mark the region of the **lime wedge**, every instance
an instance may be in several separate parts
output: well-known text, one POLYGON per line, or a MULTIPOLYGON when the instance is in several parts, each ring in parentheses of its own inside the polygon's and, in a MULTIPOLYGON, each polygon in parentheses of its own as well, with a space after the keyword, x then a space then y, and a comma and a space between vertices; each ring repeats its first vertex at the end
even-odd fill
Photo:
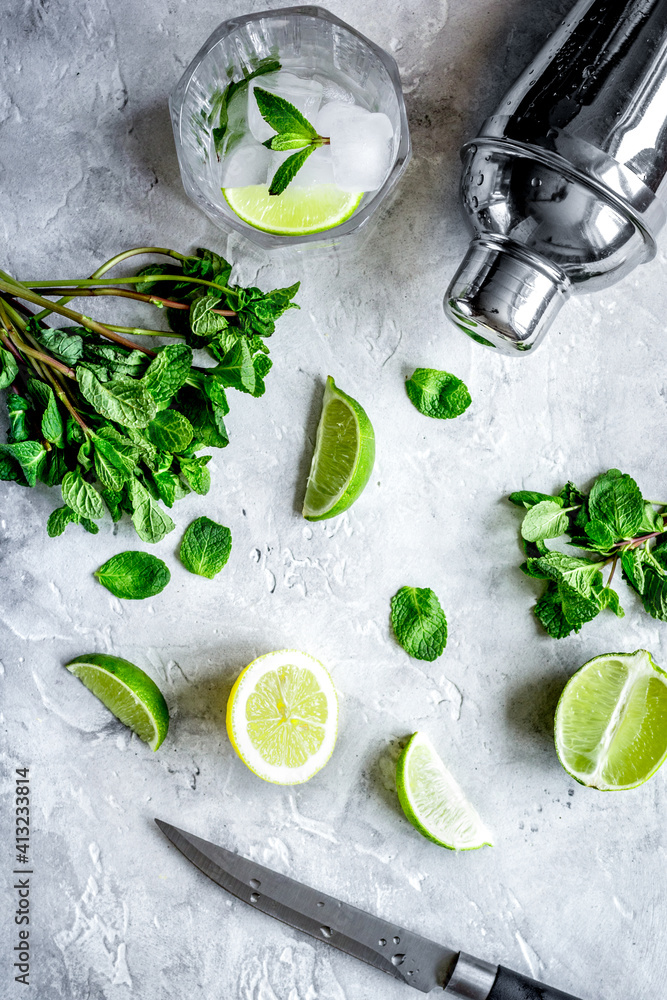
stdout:
POLYGON ((359 403, 336 387, 333 378, 329 376, 326 384, 321 415, 317 432, 315 449, 311 465, 303 508, 303 516, 309 520, 318 520, 332 517, 349 508, 361 494, 371 476, 375 455, 375 439, 372 424, 359 403))
POLYGON ((397 761, 396 782, 399 799, 406 816, 421 834, 443 847, 454 850, 470 850, 479 848, 485 845, 492 846, 491 836, 479 816, 439 757, 427 736, 417 731, 410 739, 397 761))
POLYGON ((67 664, 67 669, 81 680, 119 720, 131 729, 154 751, 158 749, 167 734, 169 723, 169 711, 163 695, 152 679, 142 670, 127 660, 111 655, 98 653, 79 656, 67 664))
POLYGON ((293 650, 284 650, 270 653, 256 659, 239 675, 229 695, 226 721, 229 738, 240 759, 257 775, 267 781, 283 785, 303 783, 311 778, 321 769, 331 756, 337 737, 338 702, 333 682, 323 665, 308 654, 293 650))
POLYGON ((655 664, 649 652, 640 649, 632 653, 614 653, 601 655, 587 662, 570 678, 561 695, 555 715, 555 741, 558 757, 565 770, 581 784, 603 790, 623 790, 637 787, 653 775, 667 757, 667 674, 655 664))
POLYGON ((269 196, 268 186, 260 185, 222 189, 223 194, 230 207, 243 221, 259 230, 280 235, 300 236, 326 231, 346 221, 355 212, 364 194, 344 191, 333 184, 318 184, 311 187, 300 188, 288 187, 279 195, 269 196))

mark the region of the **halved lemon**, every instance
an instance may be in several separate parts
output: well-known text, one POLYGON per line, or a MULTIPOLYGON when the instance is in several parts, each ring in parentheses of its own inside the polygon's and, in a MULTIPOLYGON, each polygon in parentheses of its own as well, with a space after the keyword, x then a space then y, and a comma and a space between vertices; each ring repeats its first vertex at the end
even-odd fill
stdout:
POLYGON ((326 763, 331 755, 337 738, 338 705, 336 692, 329 673, 320 662, 308 654, 294 650, 281 650, 259 657, 243 670, 235 682, 228 700, 226 721, 229 738, 239 757, 253 772, 266 781, 282 785, 303 783, 313 777, 326 763))

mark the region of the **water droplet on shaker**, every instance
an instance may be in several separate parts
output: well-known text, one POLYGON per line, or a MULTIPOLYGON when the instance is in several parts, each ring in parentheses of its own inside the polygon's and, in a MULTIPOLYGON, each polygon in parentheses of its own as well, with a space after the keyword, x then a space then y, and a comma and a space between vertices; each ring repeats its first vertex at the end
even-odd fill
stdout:
POLYGON ((477 209, 479 204, 477 197, 473 196, 471 199, 471 204, 474 209, 477 209))
POLYGON ((326 926, 320 926, 320 932, 323 937, 328 939, 332 937, 332 929, 326 926))
POLYGON ((261 897, 259 893, 255 892, 254 892, 250 894, 250 902, 255 903, 257 903, 261 897))
POLYGON ((394 966, 398 966, 402 965, 405 960, 405 954, 396 954, 391 957, 391 961, 394 966))
POLYGON ((533 177, 531 180, 531 185, 534 187, 540 187, 542 183, 541 179, 537 177, 533 177))
POLYGON ((382 938, 380 938, 379 940, 379 944, 382 948, 383 947, 385 946, 387 942, 386 939, 382 938))
POLYGON ((475 155, 477 151, 477 147, 474 144, 469 147, 469 151, 470 155, 475 155))
POLYGON ((480 172, 477 177, 477 184, 481 186, 484 182, 484 174, 480 172))
POLYGON ((393 942, 396 946, 397 945, 400 943, 400 939, 398 936, 394 936, 393 938, 393 942))

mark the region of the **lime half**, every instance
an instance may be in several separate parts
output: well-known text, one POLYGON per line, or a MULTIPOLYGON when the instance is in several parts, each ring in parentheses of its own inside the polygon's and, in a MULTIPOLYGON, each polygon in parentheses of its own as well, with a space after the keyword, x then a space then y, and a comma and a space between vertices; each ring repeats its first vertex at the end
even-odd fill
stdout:
POLYGON ((555 715, 555 741, 557 754, 565 770, 581 784, 603 790, 621 790, 637 787, 653 775, 667 757, 667 674, 655 664, 649 652, 640 649, 632 653, 613 653, 601 655, 587 662, 570 678, 561 695, 555 715))
POLYGON ((98 653, 79 656, 66 665, 68 670, 80 679, 119 720, 131 729, 154 751, 158 749, 167 734, 169 723, 169 711, 163 695, 152 679, 141 669, 125 659, 111 655, 98 653))
POLYGON ((256 229, 280 235, 300 236, 326 231, 346 221, 355 212, 364 194, 344 191, 333 184, 319 184, 302 188, 289 186, 279 195, 269 195, 267 185, 256 185, 222 189, 223 195, 231 208, 239 218, 256 229))
POLYGON ((485 845, 492 846, 491 836, 479 816, 439 757, 427 736, 417 731, 410 739, 397 761, 396 782, 399 799, 406 816, 421 834, 443 847, 454 850, 470 850, 479 848, 485 845))
POLYGON ((337 388, 333 379, 329 376, 326 383, 321 416, 317 431, 316 442, 304 501, 303 516, 310 520, 318 520, 332 517, 348 509, 361 494, 371 476, 375 455, 375 438, 372 425, 367 415, 358 402, 337 388))
POLYGON ((227 730, 232 745, 243 762, 257 775, 267 781, 283 785, 302 783, 314 776, 328 760, 336 743, 338 708, 337 695, 330 676, 322 664, 308 654, 294 650, 284 650, 270 653, 256 659, 239 675, 230 693, 227 708, 227 730))

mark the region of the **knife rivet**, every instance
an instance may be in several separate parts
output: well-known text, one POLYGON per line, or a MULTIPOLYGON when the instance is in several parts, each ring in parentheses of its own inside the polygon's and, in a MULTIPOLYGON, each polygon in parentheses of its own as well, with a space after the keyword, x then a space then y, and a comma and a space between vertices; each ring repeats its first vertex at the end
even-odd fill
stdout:
POLYGON ((387 943, 386 939, 382 938, 379 941, 379 945, 382 947, 384 947, 387 943))
POLYGON ((250 902, 255 903, 257 903, 261 897, 260 898, 260 894, 256 892, 252 892, 250 896, 250 902))

